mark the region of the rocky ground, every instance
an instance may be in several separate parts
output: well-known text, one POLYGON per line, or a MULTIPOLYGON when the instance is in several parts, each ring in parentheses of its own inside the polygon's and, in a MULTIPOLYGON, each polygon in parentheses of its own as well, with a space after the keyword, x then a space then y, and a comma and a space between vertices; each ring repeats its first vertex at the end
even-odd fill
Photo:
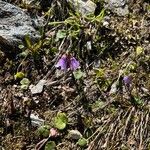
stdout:
POLYGON ((30 0, 23 1, 11 0, 8 1, 0 0, 0 106, 0 150, 43 150, 41 149, 50 150, 56 149, 69 150, 81 150, 79 149, 96 150, 104 149, 113 150, 150 150, 150 41, 150 0, 105 0, 101 1, 97 0, 90 1, 82 0, 77 1, 75 0, 30 0))

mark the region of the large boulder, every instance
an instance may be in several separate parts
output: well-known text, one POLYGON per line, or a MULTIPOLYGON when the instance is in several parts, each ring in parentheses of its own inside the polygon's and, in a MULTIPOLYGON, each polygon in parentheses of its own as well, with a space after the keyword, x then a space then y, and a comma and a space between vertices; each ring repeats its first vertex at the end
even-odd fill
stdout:
POLYGON ((29 35, 31 40, 34 41, 41 37, 40 36, 38 32, 34 29, 32 20, 22 9, 18 7, 8 3, 0 0, 0 49, 5 51, 6 52, 10 52, 10 53, 18 47, 18 45, 22 43, 24 39, 25 35, 29 35))

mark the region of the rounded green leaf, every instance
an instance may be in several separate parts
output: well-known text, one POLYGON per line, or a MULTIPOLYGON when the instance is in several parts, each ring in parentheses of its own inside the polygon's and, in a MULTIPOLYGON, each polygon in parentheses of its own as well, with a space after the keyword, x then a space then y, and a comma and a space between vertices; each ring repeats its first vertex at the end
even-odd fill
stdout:
POLYGON ((56 145, 54 141, 50 141, 46 143, 44 150, 55 150, 56 145))
POLYGON ((68 119, 65 113, 58 113, 56 117, 54 119, 54 124, 57 129, 62 130, 65 128, 68 122, 68 119))
POLYGON ((28 89, 30 83, 29 79, 25 78, 24 78, 20 81, 21 87, 21 89, 26 89, 24 90, 28 89))
POLYGON ((74 71, 73 74, 75 78, 75 79, 79 80, 81 78, 85 75, 81 70, 76 70, 78 71, 74 71))
POLYGON ((62 38, 66 37, 66 32, 63 30, 58 30, 57 34, 56 35, 56 41, 60 40, 58 39, 64 39, 62 38))
POLYGON ((21 85, 21 89, 26 90, 28 89, 28 85, 21 85))
POLYGON ((25 78, 23 78, 20 82, 21 85, 29 85, 30 83, 29 79, 25 78))
POLYGON ((24 47, 24 45, 19 45, 19 47, 18 45, 19 49, 23 49, 24 47))
POLYGON ((22 72, 17 72, 14 77, 16 78, 14 79, 20 79, 24 78, 25 74, 22 72))
POLYGON ((86 141, 88 140, 84 138, 80 138, 77 143, 79 146, 83 147, 87 146, 88 141, 86 141))
POLYGON ((46 138, 49 136, 50 130, 50 126, 48 125, 44 125, 40 127, 39 127, 37 131, 40 136, 42 136, 46 138))

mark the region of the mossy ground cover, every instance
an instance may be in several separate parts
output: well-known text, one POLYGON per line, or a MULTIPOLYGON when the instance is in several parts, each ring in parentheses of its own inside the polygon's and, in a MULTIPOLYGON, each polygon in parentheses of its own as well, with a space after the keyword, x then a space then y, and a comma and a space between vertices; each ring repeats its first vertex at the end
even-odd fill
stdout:
POLYGON ((150 54, 149 31, 149 9, 150 5, 148 1, 130 2, 130 14, 124 17, 120 17, 108 12, 101 7, 95 15, 84 16, 74 11, 66 1, 54 0, 45 5, 43 1, 30 2, 10 1, 25 10, 34 18, 37 14, 45 19, 43 26, 38 29, 41 34, 41 39, 34 44, 27 35, 23 44, 19 46, 20 52, 11 58, 1 50, 0 55, 0 135, 1 149, 11 150, 36 149, 56 149, 71 150, 84 149, 93 150, 108 149, 112 150, 117 149, 150 149, 150 54), (44 87, 43 91, 37 94, 32 94, 30 89, 31 85, 36 85, 42 78, 48 82, 44 87), (56 65, 63 55, 69 57, 66 62, 67 69, 56 68, 56 65), (44 120, 44 125, 36 126, 30 118, 33 114, 44 120), (78 130, 82 136, 79 141, 69 136, 70 130, 78 130), (70 61, 74 57, 80 64, 78 69, 71 69, 70 61), (53 128, 57 130, 57 136, 47 138, 53 128), (46 138, 47 141, 41 141, 46 138))

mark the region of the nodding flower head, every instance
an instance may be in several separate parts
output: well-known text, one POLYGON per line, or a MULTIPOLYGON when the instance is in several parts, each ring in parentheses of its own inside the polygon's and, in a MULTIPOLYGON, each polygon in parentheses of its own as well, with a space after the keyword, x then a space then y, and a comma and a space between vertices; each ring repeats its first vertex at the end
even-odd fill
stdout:
POLYGON ((59 135, 58 131, 54 128, 51 128, 50 131, 50 137, 57 137, 59 135))
POLYGON ((78 68, 79 68, 79 61, 78 61, 72 56, 68 54, 68 55, 66 54, 62 55, 62 56, 59 60, 57 64, 54 66, 58 68, 59 66, 61 70, 65 70, 65 71, 69 68, 74 71, 75 70, 78 68))
POLYGON ((132 81, 132 77, 130 76, 124 76, 123 79, 124 84, 128 86, 130 86, 132 81))

